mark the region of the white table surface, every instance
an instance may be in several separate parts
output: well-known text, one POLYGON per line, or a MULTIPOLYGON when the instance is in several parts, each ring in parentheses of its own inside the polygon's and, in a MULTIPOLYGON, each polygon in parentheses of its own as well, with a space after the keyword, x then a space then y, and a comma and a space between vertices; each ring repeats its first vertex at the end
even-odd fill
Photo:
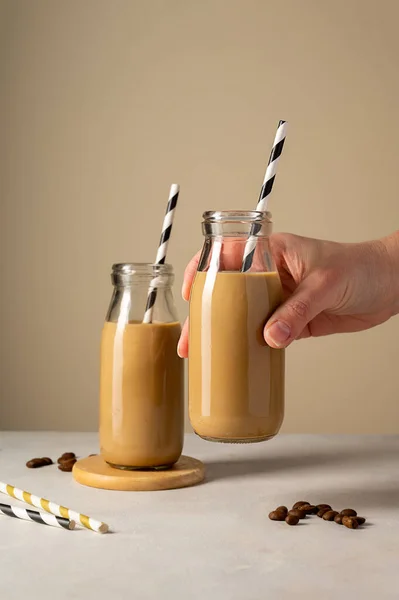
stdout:
MULTIPOLYGON (((186 437, 184 453, 203 460, 207 470, 207 481, 195 487, 179 490, 155 492, 119 492, 90 489, 75 483, 70 473, 62 473, 54 466, 33 470, 25 468, 25 460, 37 456, 50 456, 55 460, 62 452, 73 451, 82 456, 97 451, 97 435, 90 433, 0 433, 0 479, 106 522, 112 527, 114 533, 101 535, 85 530, 66 531, 0 516, 0 597, 7 599, 80 599, 145 600, 177 598, 183 600, 356 599, 399 599, 399 436, 343 436, 281 435, 270 442, 245 446, 207 443, 192 435, 186 437), (369 524, 360 530, 352 530, 312 517, 295 527, 268 520, 268 512, 280 504, 291 505, 299 499, 328 503, 338 509, 352 507, 367 518, 369 524)), ((0 502, 9 502, 6 496, 0 495, 0 502)))

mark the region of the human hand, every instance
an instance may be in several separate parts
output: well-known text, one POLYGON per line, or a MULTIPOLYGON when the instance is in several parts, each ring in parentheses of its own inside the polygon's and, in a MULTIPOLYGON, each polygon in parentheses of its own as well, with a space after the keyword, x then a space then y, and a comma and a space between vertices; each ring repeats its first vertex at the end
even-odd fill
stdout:
MULTIPOLYGON (((270 237, 270 247, 280 276, 284 294, 284 302, 271 316, 265 326, 264 335, 266 342, 272 347, 278 348, 287 347, 293 340, 313 336, 320 336, 334 333, 355 332, 370 328, 387 320, 397 312, 398 300, 394 272, 399 267, 392 254, 399 256, 397 235, 381 240, 352 244, 345 244, 307 238, 289 234, 275 234, 270 237)), ((191 261, 185 271, 182 296, 188 300, 200 256, 199 252, 191 261)), ((185 322, 178 348, 179 356, 188 357, 188 321, 185 322)), ((239 257, 237 257, 237 270, 239 267, 239 257)))

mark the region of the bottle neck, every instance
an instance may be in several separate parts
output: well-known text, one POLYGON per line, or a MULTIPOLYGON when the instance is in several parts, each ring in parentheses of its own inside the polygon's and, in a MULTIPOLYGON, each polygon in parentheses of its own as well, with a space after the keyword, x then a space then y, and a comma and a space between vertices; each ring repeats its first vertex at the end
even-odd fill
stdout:
POLYGON ((204 213, 203 230, 205 241, 198 267, 198 271, 239 271, 266 272, 275 270, 275 266, 270 252, 269 237, 272 232, 271 213, 252 211, 221 211, 217 212, 204 213), (250 261, 248 261, 248 254, 250 254, 250 261))
POLYGON ((169 265, 156 265, 136 263, 121 263, 113 265, 111 280, 114 286, 114 290, 106 317, 106 321, 125 325, 131 323, 143 323, 149 295, 155 291, 156 297, 151 318, 151 323, 169 323, 178 321, 177 313, 174 302, 172 291, 172 284, 174 279, 173 268, 169 265))

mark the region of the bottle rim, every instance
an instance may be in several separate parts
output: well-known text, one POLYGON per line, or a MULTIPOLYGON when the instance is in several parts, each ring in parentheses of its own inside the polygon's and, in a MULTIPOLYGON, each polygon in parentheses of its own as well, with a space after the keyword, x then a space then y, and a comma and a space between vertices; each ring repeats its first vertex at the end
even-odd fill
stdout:
POLYGON ((140 285, 144 283, 147 285, 152 285, 158 287, 171 287, 174 281, 174 274, 172 264, 134 263, 116 263, 112 265, 111 281, 114 286, 122 286, 140 285))
POLYGON ((130 262, 128 263, 114 263, 112 266, 112 270, 113 274, 128 275, 145 275, 149 276, 160 275, 169 275, 173 274, 173 266, 168 263, 162 264, 134 262, 130 262))
POLYGON ((206 223, 243 223, 254 222, 263 223, 265 222, 272 223, 272 214, 268 211, 259 211, 253 210, 249 211, 243 210, 223 210, 221 211, 207 211, 202 214, 203 218, 206 223))

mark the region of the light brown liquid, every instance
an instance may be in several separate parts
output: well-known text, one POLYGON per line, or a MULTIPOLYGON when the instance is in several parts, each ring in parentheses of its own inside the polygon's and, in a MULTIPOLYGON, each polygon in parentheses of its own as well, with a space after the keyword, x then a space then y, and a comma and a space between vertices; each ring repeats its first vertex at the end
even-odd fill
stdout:
POLYGON ((284 350, 271 349, 264 341, 263 330, 267 318, 282 301, 282 291, 279 275, 274 273, 197 272, 193 286, 190 302, 189 365, 189 410, 191 423, 196 433, 204 438, 217 441, 243 442, 260 441, 273 437, 279 430, 284 417, 284 350))
POLYGON ((100 443, 102 456, 110 465, 128 468, 152 468, 170 465, 177 461, 181 454, 183 442, 184 418, 184 407, 183 360, 177 356, 177 345, 181 330, 180 323, 154 324, 130 323, 118 330, 116 323, 107 322, 104 326, 101 344, 100 407, 100 443))

